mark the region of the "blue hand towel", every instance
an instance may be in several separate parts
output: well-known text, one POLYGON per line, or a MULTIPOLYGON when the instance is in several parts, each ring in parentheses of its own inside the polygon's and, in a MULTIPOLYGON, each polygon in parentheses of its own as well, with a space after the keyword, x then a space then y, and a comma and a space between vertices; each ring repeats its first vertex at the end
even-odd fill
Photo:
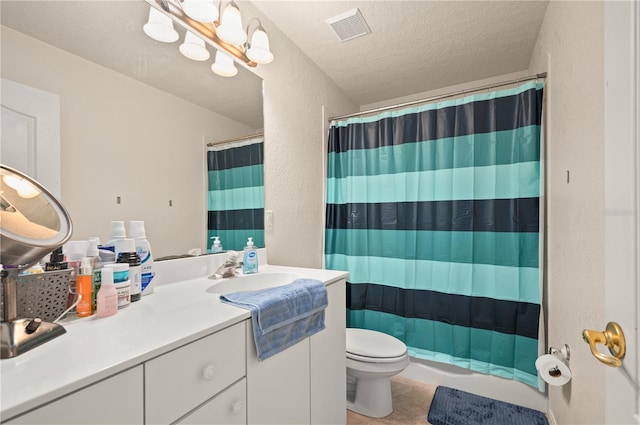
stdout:
POLYGON ((263 360, 324 329, 324 310, 328 304, 327 292, 323 282, 311 279, 298 279, 286 285, 254 291, 237 292, 220 296, 221 301, 243 308, 251 310, 254 338, 259 360, 263 360))

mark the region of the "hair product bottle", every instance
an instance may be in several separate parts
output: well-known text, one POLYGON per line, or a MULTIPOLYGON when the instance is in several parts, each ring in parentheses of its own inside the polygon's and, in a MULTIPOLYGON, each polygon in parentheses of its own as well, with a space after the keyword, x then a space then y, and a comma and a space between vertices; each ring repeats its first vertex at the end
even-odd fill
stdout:
POLYGON ((93 314, 93 302, 92 298, 93 278, 93 272, 91 266, 91 258, 87 257, 82 257, 81 264, 76 280, 76 290, 79 297, 81 297, 76 307, 76 313, 77 317, 86 317, 93 314))

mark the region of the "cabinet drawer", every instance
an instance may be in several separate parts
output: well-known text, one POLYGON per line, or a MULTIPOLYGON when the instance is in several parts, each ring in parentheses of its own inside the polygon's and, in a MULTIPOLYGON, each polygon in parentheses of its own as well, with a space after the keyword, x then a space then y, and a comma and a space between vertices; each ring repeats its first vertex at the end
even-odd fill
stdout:
POLYGON ((93 423, 114 424, 140 424, 143 420, 142 394, 143 386, 143 379, 142 366, 138 366, 80 390, 53 402, 7 422, 7 424, 89 424, 93 423))
POLYGON ((246 424, 246 378, 243 379, 218 395, 178 423, 182 425, 216 424, 237 425, 242 424, 246 424))
POLYGON ((145 402, 146 424, 154 424, 171 423, 184 415, 245 375, 245 321, 220 331, 145 363, 145 402))

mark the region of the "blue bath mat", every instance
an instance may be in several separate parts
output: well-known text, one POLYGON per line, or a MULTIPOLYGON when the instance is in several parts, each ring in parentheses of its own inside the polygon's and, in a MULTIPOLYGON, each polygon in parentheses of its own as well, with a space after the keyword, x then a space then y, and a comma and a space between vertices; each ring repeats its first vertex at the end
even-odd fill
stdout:
POLYGON ((548 425, 548 421, 542 412, 508 403, 442 386, 437 386, 427 418, 427 421, 433 425, 548 425))

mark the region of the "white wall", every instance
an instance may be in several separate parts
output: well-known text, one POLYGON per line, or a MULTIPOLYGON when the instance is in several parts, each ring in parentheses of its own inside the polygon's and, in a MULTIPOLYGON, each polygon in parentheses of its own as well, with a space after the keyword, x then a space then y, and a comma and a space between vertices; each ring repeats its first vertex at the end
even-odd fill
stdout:
POLYGON ((359 109, 345 95, 318 67, 251 4, 244 2, 241 7, 244 16, 259 16, 268 33, 275 60, 270 64, 257 67, 256 72, 264 78, 265 188, 265 209, 273 211, 274 229, 265 231, 266 244, 270 263, 306 267, 322 267, 322 242, 324 231, 324 182, 325 166, 322 158, 326 155, 326 120, 323 116, 323 107, 332 115, 355 112, 359 109))
POLYGON ((205 140, 221 139, 253 133, 251 128, 73 55, 3 26, 2 31, 2 77, 60 95, 61 100, 62 200, 74 223, 73 239, 86 239, 95 235, 106 241, 111 220, 143 220, 155 257, 186 252, 191 248, 205 248, 206 229, 205 140), (122 204, 116 204, 116 196, 121 196, 122 204))
POLYGON ((566 343, 571 347, 572 382, 563 387, 552 387, 549 392, 550 409, 558 424, 605 424, 604 410, 605 394, 604 389, 605 367, 595 360, 581 337, 583 328, 602 329, 606 323, 604 315, 604 109, 604 53, 603 2, 555 2, 551 1, 530 62, 530 73, 548 71, 546 87, 547 107, 547 266, 546 305, 549 345, 559 347, 566 343), (567 171, 571 173, 567 184, 567 171))

